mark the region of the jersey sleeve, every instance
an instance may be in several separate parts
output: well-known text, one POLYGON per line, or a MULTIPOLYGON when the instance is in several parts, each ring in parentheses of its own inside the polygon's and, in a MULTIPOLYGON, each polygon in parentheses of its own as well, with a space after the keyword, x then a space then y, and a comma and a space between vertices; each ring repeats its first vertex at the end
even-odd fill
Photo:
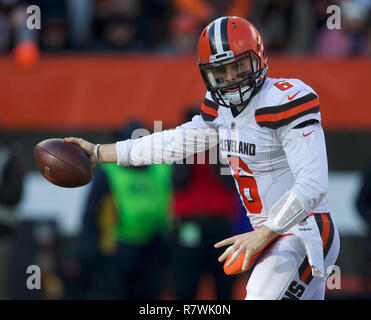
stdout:
POLYGON ((285 136, 282 141, 282 145, 291 171, 295 179, 295 182, 291 190, 299 197, 307 211, 308 214, 314 210, 327 193, 328 189, 328 167, 326 147, 323 129, 319 122, 300 128, 292 128, 285 136))
MULTIPOLYGON (((288 89, 281 89, 287 87, 278 86, 273 85, 269 91, 265 103, 267 106, 259 108, 255 111, 255 119, 259 126, 268 128, 275 129, 279 136, 284 136, 292 128, 306 121, 313 120, 321 123, 320 107, 319 98, 313 89, 297 79, 288 79, 286 83, 289 85, 288 89)), ((275 82, 282 84, 284 80, 275 82)))
POLYGON ((191 121, 183 124, 173 129, 154 133, 135 140, 130 139, 128 140, 116 142, 117 164, 125 166, 137 166, 166 163, 169 164, 174 163, 196 153, 204 151, 218 144, 218 131, 213 127, 209 125, 202 119, 201 115, 195 115, 191 121))
POLYGON ((286 81, 292 85, 289 90, 284 90, 277 95, 269 98, 279 102, 274 106, 265 107, 257 110, 255 117, 260 126, 272 129, 274 135, 282 146, 286 156, 289 167, 295 179, 294 185, 288 191, 294 193, 304 208, 305 214, 310 214, 325 197, 328 189, 328 168, 326 147, 323 129, 322 130, 318 96, 314 90, 300 81, 295 79, 290 79, 286 81))

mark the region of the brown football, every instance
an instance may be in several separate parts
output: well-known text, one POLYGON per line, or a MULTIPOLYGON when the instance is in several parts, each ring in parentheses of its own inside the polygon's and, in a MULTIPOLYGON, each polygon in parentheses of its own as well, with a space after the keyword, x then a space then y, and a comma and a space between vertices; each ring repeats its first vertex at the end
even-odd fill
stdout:
POLYGON ((80 147, 75 144, 66 142, 62 139, 56 138, 48 139, 38 143, 34 148, 34 158, 38 169, 45 178, 52 183, 58 186, 71 188, 85 185, 91 181, 92 177, 92 168, 88 157, 80 147))

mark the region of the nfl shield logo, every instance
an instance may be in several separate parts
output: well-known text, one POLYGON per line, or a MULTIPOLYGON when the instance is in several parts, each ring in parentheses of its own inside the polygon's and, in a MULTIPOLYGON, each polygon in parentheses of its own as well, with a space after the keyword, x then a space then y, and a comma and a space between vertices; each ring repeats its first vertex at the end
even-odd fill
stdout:
POLYGON ((236 126, 235 122, 232 122, 231 125, 231 130, 234 131, 236 127, 236 126))

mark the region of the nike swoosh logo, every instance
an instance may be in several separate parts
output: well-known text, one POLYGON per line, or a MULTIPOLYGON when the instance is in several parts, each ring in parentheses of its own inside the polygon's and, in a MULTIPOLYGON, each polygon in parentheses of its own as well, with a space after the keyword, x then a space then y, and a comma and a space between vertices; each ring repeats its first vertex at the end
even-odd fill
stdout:
POLYGON ((296 95, 300 93, 301 91, 301 90, 297 92, 293 95, 292 96, 288 96, 288 100, 290 100, 290 101, 294 99, 296 95))
POLYGON ((304 136, 302 137, 306 137, 309 136, 312 132, 313 134, 313 130, 311 131, 310 132, 306 134, 305 133, 301 134, 304 136))

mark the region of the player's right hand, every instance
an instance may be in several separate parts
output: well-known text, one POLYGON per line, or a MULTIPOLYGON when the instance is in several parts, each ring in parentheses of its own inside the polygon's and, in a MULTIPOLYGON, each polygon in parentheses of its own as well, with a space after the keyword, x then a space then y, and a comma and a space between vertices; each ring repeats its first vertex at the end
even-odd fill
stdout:
POLYGON ((94 157, 94 148, 96 146, 92 143, 85 140, 81 138, 69 137, 64 138, 64 140, 65 142, 77 144, 88 156, 92 167, 96 166, 97 164, 94 157))

